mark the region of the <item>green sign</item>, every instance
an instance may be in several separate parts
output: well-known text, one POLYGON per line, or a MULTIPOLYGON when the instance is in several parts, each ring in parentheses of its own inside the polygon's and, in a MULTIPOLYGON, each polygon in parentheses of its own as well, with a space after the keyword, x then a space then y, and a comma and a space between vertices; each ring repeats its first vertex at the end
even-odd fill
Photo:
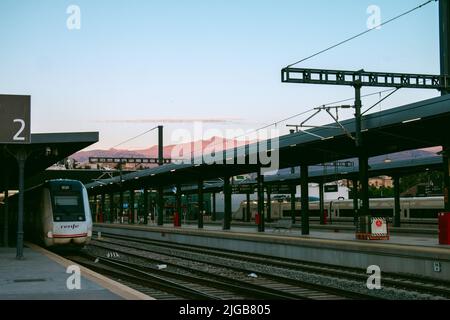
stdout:
POLYGON ((337 192, 338 192, 338 185, 325 185, 324 188, 324 192, 328 193, 337 192))
POLYGON ((273 185, 270 187, 272 195, 273 194, 290 194, 292 191, 293 190, 291 186, 289 185, 273 185))
POLYGON ((254 193, 255 191, 255 189, 253 185, 232 185, 232 192, 236 194, 241 194, 254 193))

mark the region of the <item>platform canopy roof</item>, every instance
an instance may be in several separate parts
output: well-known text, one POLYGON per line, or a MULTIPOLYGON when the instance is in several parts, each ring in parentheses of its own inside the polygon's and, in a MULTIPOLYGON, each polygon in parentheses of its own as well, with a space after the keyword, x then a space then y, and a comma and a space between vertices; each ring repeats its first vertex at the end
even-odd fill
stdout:
POLYGON ((81 133, 52 133, 32 134, 30 144, 0 144, 0 191, 4 190, 7 184, 9 190, 13 190, 18 188, 18 166, 14 154, 21 148, 28 156, 25 167, 25 181, 40 173, 57 162, 99 141, 99 132, 83 132, 81 133))
MULTIPOLYGON (((363 139, 369 157, 416 149, 446 145, 450 144, 450 135, 444 134, 448 129, 450 121, 450 94, 367 115, 362 118, 363 139)), ((194 158, 190 163, 178 164, 171 164, 126 175, 121 178, 115 178, 97 182, 89 185, 91 192, 98 193, 116 191, 123 189, 137 189, 161 185, 165 186, 173 184, 194 183, 201 178, 205 180, 248 173, 257 171, 260 166, 248 163, 258 152, 258 144, 252 144, 230 150, 223 154, 223 164, 195 164, 202 162, 194 158), (225 164, 228 159, 232 159, 234 164, 225 164), (241 165, 243 159, 246 164, 241 165)), ((278 143, 269 140, 262 144, 267 150, 273 150, 279 153, 279 168, 285 168, 297 166, 301 164, 312 165, 356 157, 357 153, 354 140, 350 138, 346 132, 333 123, 320 127, 279 137, 278 143)), ((355 134, 355 119, 340 122, 346 131, 355 134)))
MULTIPOLYGON (((42 184, 43 183, 48 180, 59 179, 69 179, 78 180, 84 184, 89 184, 98 180, 106 179, 121 175, 120 170, 109 170, 87 169, 56 169, 50 168, 37 174, 32 177, 27 179, 26 187, 30 187, 42 184)), ((122 172, 124 174, 135 172, 134 170, 129 170, 122 172)))
MULTIPOLYGON (((442 169, 443 161, 442 156, 425 157, 387 162, 374 163, 370 165, 369 174, 370 177, 375 177, 383 175, 390 176, 396 175, 401 176, 420 172, 438 170, 442 169)), ((309 167, 309 182, 320 183, 325 183, 332 182, 343 179, 348 179, 357 178, 358 172, 358 165, 351 167, 326 168, 315 166, 309 167)), ((277 174, 266 176, 264 180, 265 185, 300 185, 300 172, 285 174, 277 174)), ((223 181, 219 180, 215 181, 209 181, 204 184, 204 192, 219 192, 223 190, 223 181)), ((239 186, 256 185, 256 179, 246 179, 235 181, 234 185, 239 186)), ((197 185, 186 185, 181 188, 184 193, 196 193, 198 189, 197 185)), ((165 192, 169 194, 172 193, 169 187, 165 192)), ((356 160, 351 158, 349 161, 356 160)))

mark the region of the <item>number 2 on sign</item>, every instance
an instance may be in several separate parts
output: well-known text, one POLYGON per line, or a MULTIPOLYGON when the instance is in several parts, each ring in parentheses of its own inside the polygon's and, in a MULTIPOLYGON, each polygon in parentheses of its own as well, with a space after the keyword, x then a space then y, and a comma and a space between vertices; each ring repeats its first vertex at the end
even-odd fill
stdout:
POLYGON ((21 125, 21 126, 17 133, 14 135, 13 140, 16 141, 25 141, 25 137, 21 137, 20 135, 21 135, 25 128, 25 121, 22 119, 14 119, 13 122, 16 123, 20 123, 21 125))

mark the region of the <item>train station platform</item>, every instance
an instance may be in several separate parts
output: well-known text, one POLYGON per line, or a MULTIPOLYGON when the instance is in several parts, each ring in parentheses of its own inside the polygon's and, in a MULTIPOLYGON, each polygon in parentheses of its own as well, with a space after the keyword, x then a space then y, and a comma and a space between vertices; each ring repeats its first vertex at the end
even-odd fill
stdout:
POLYGON ((150 299, 150 297, 109 279, 83 267, 80 267, 80 289, 69 289, 67 285, 67 280, 74 273, 66 273, 68 266, 74 263, 44 249, 28 243, 24 250, 24 259, 20 261, 16 259, 16 248, 0 248, 0 300, 121 300, 128 299, 135 300, 150 299))
POLYGON ((199 229, 194 225, 185 225, 176 228, 169 224, 162 226, 114 224, 95 224, 94 231, 100 231, 105 234, 114 234, 133 237, 139 237, 176 243, 215 248, 290 259, 367 269, 370 265, 378 265, 383 272, 411 274, 423 277, 446 280, 450 279, 450 246, 439 245, 437 235, 413 234, 391 235, 390 240, 372 241, 356 240, 354 231, 312 230, 309 236, 301 236, 301 231, 295 228, 288 230, 276 230, 268 227, 264 233, 258 232, 256 226, 232 226, 230 230, 223 231, 220 225, 205 225, 204 229, 199 229))

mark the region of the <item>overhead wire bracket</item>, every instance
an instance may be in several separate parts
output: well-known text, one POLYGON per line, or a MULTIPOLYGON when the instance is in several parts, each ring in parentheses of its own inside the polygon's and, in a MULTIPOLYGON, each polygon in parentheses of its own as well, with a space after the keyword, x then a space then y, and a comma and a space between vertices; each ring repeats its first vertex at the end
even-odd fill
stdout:
POLYGON ((350 105, 334 106, 324 106, 318 107, 313 109, 317 111, 316 112, 303 121, 300 125, 287 125, 287 127, 295 127, 297 131, 301 131, 302 132, 319 138, 323 140, 327 138, 308 131, 303 130, 300 128, 317 128, 338 129, 342 129, 347 136, 353 140, 355 139, 351 134, 339 121, 339 114, 338 110, 342 108, 345 109, 352 108, 354 107, 350 105), (306 125, 306 123, 320 113, 323 110, 325 110, 337 124, 337 126, 326 126, 306 125), (334 109, 336 114, 335 116, 331 111, 329 111, 334 109))

